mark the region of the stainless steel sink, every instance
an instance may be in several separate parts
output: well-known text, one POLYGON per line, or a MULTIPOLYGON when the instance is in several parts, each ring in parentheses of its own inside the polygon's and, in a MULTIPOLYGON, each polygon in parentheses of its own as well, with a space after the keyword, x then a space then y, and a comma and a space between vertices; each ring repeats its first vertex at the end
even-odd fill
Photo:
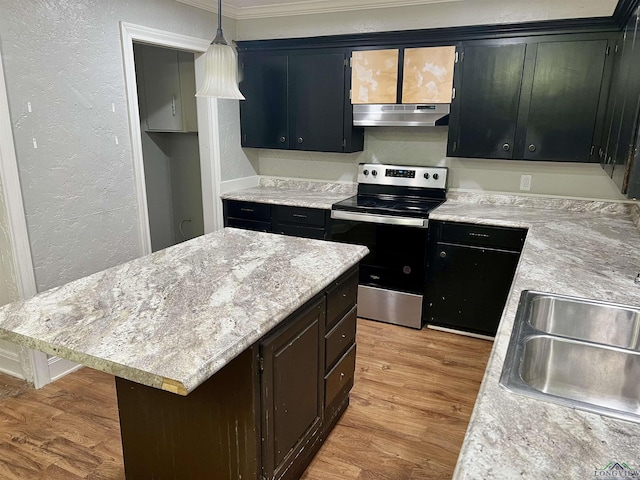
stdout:
POLYGON ((637 350, 640 350, 640 310, 629 307, 602 303, 589 300, 583 300, 556 296, 548 294, 537 294, 531 296, 530 314, 528 320, 531 326, 536 329, 550 334, 637 350))
POLYGON ((640 423, 640 309, 633 307, 532 291, 524 291, 521 297, 501 377, 500 384, 508 390, 535 398, 613 417, 640 423))

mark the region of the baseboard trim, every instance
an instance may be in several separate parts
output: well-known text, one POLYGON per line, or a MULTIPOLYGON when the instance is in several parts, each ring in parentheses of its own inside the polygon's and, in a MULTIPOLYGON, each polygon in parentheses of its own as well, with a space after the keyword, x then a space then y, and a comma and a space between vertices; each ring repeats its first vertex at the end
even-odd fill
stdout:
POLYGON ((18 353, 14 351, 8 350, 0 346, 0 373, 8 375, 22 379, 25 379, 22 368, 20 360, 18 353))
POLYGON ((254 175, 255 176, 246 177, 225 181, 220 183, 220 195, 239 190, 251 188, 258 187, 260 182, 260 176, 254 175))
POLYGON ((83 365, 58 357, 48 357, 48 362, 51 380, 52 382, 57 380, 83 367, 83 365))

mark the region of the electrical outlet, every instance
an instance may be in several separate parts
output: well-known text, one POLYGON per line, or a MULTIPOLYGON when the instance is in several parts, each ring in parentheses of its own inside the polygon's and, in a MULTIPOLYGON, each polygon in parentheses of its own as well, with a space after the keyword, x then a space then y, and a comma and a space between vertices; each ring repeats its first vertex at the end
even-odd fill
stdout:
POLYGON ((530 191, 531 189, 532 179, 532 175, 521 175, 520 184, 520 190, 523 191, 530 191))

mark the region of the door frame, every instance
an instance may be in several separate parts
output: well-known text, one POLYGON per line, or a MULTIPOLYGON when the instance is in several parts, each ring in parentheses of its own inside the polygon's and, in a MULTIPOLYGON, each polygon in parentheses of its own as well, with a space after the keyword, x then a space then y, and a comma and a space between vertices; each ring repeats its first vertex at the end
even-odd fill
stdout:
MULTIPOLYGON (((135 186, 138 203, 139 227, 142 254, 146 255, 152 252, 143 158, 140 118, 133 46, 134 42, 192 52, 196 53, 195 64, 196 88, 204 82, 204 55, 210 44, 210 40, 188 36, 120 21, 120 28, 130 132, 135 186)), ((221 152, 218 122, 218 108, 217 99, 198 97, 197 102, 198 134, 201 170, 201 182, 203 209, 204 232, 209 233, 223 227, 222 204, 219 198, 221 175, 221 152)))
MULTIPOLYGON (((34 269, 20 182, 12 129, 2 56, 0 51, 0 179, 2 183, 3 197, 7 212, 8 228, 13 260, 15 266, 17 287, 20 299, 26 299, 35 295, 37 291, 34 269)), ((23 350, 19 356, 23 375, 28 380, 32 380, 36 389, 51 382, 50 372, 47 355, 35 350, 19 347, 23 350)))

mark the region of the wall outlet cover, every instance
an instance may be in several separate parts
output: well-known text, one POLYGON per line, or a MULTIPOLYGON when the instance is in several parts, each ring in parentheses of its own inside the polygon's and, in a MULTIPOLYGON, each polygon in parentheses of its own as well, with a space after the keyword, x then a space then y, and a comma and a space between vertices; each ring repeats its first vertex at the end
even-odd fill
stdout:
POLYGON ((521 175, 520 184, 520 190, 523 191, 530 191, 532 183, 532 175, 521 175))

